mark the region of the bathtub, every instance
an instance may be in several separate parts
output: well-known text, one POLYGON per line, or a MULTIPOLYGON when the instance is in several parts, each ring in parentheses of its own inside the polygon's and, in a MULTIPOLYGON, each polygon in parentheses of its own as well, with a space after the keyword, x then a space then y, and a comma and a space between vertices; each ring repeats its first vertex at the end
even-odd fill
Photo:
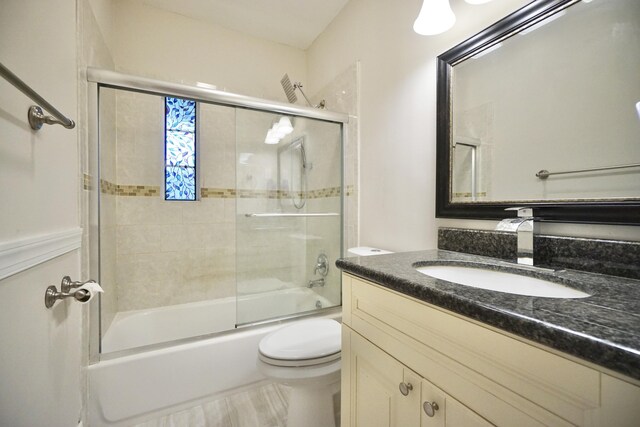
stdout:
MULTIPOLYGON (((194 341, 185 342, 163 348, 145 351, 101 361, 88 367, 89 395, 88 410, 89 426, 127 426, 177 410, 182 409, 264 380, 256 368, 258 343, 265 335, 281 326, 280 322, 242 328, 194 341)), ((220 300, 126 313, 115 318, 105 338, 112 333, 109 344, 115 348, 125 343, 164 342, 177 339, 183 332, 188 331, 190 337, 207 329, 188 329, 192 327, 202 328, 201 321, 206 323, 217 316, 210 317, 210 312, 225 313, 225 321, 230 321, 233 329, 235 312, 236 298, 227 298, 220 300)), ((269 308, 273 300, 291 307, 303 307, 313 311, 318 300, 325 306, 330 302, 306 288, 294 288, 241 297, 238 303, 247 305, 241 310, 263 310, 260 315, 269 315, 269 308)), ((316 315, 340 320, 340 309, 322 311, 316 315)))
POLYGON ((246 295, 192 303, 182 304, 158 308, 117 313, 102 340, 101 353, 108 353, 138 347, 179 340, 185 338, 201 336, 234 329, 236 324, 240 325, 258 320, 269 319, 291 314, 312 311, 319 307, 328 307, 332 304, 325 298, 306 288, 289 288, 246 295))

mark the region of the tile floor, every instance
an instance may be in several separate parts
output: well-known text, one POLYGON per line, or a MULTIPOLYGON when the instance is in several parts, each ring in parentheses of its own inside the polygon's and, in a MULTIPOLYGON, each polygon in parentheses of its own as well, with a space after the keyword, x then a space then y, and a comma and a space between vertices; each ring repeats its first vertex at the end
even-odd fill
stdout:
MULTIPOLYGON (((290 391, 289 387, 271 383, 265 385, 263 384, 255 388, 212 401, 135 425, 134 427, 286 427, 286 417, 290 391)), ((339 395, 336 395, 335 403, 337 408, 339 407, 339 395)), ((337 426, 339 421, 339 410, 336 414, 337 426)))

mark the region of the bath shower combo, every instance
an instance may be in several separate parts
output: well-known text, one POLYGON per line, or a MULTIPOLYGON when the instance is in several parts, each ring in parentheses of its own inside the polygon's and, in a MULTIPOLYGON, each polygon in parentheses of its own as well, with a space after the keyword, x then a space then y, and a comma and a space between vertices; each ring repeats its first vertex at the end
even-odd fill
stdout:
MULTIPOLYGON (((187 404, 281 375, 292 364, 272 343, 263 349, 261 366, 258 362, 258 346, 262 339, 285 325, 293 325, 307 318, 340 319, 340 275, 327 267, 343 254, 343 163, 318 158, 325 152, 343 152, 344 128, 349 116, 317 108, 303 107, 194 86, 165 82, 89 67, 89 181, 100 184, 85 186, 90 204, 90 219, 94 230, 90 235, 91 277, 96 277, 106 291, 90 312, 89 419, 92 425, 121 426, 140 422, 187 404), (162 199, 165 169, 177 180, 187 172, 196 176, 194 201, 162 199), (296 126, 276 144, 263 144, 266 129, 286 115, 296 126), (181 110, 172 113, 171 121, 165 121, 168 97, 185 101, 170 105, 190 105, 189 116, 181 110), (320 274, 324 286, 310 285, 309 277, 320 274), (168 152, 167 142, 175 144, 168 152)), ((331 331, 338 348, 316 348, 300 357, 322 364, 329 351, 331 369, 317 378, 332 383, 327 390, 333 392, 339 370, 339 340, 334 323, 320 322, 314 328, 331 331)), ((302 85, 289 83, 288 98, 300 90, 302 85)), ((304 369, 308 377, 314 369, 304 369)))

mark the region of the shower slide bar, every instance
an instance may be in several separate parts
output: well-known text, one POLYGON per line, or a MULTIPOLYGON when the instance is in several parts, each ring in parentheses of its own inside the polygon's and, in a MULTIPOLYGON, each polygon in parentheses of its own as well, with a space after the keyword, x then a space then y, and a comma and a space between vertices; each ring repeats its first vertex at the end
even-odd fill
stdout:
POLYGON ((568 174, 577 173, 597 171, 610 170, 631 168, 640 167, 640 162, 635 164, 619 165, 603 167, 588 168, 586 169, 574 170, 555 172, 550 172, 547 170, 541 170, 535 175, 540 179, 547 179, 549 176, 554 175, 568 174))
POLYGON ((244 215, 247 217, 335 217, 340 215, 337 213, 248 213, 244 215))
POLYGON ((65 116, 42 97, 10 70, 0 63, 0 75, 6 80, 32 100, 38 104, 30 107, 28 111, 28 120, 30 125, 33 130, 39 130, 43 124, 59 124, 68 129, 73 129, 75 126, 75 122, 65 116), (53 115, 53 117, 44 115, 42 108, 40 106, 53 115))

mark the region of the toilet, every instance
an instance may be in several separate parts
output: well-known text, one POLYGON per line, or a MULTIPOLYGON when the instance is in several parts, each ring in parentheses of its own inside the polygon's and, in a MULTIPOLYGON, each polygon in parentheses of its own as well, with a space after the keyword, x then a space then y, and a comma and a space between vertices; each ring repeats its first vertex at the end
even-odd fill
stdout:
POLYGON ((264 337, 259 343, 258 368, 262 374, 276 382, 291 386, 291 391, 287 421, 287 427, 335 427, 334 408, 334 396, 340 389, 341 324, 333 319, 315 318, 296 322, 278 329, 264 337))

